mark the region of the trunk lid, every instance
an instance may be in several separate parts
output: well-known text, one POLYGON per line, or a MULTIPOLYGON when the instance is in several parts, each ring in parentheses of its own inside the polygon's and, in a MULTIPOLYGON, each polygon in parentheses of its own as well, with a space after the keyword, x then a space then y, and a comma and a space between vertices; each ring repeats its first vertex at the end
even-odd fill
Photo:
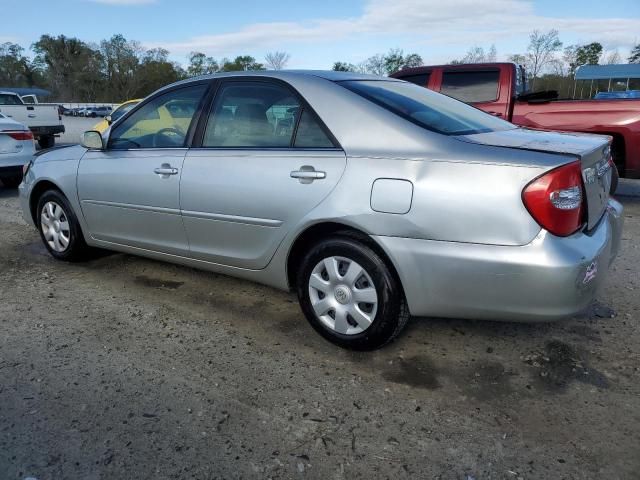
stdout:
MULTIPOLYGON (((598 135, 575 133, 549 132, 518 128, 513 130, 499 131, 462 136, 456 137, 460 140, 475 143, 501 147, 575 156, 581 161, 583 182, 585 191, 587 214, 587 229, 593 228, 599 221, 607 207, 612 177, 612 171, 609 163, 610 153, 610 137, 598 135)), ((574 159, 567 157, 567 163, 574 159)))

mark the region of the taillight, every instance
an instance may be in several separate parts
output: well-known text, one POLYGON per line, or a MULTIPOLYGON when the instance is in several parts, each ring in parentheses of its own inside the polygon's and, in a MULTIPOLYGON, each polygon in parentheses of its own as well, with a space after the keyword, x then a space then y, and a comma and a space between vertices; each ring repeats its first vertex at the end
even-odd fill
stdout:
POLYGON ((33 140, 33 135, 31 131, 2 131, 1 133, 7 134, 8 135, 15 140, 33 140))
POLYGON ((580 160, 575 162, 556 168, 535 179, 524 188, 522 195, 524 205, 535 220, 545 229, 556 236, 567 236, 577 231, 582 226, 584 210, 584 193, 580 160))

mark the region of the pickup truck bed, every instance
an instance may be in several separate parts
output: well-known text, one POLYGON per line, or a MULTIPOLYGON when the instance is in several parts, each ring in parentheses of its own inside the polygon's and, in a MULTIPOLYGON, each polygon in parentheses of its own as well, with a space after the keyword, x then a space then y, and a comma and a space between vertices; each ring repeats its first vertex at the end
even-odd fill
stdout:
POLYGON ((505 119, 517 125, 535 129, 590 133, 612 136, 612 155, 621 175, 630 178, 640 178, 640 99, 580 100, 553 100, 541 98, 527 98, 524 93, 526 83, 523 70, 512 63, 427 66, 403 70, 390 75, 448 95, 470 104, 491 114, 505 119))

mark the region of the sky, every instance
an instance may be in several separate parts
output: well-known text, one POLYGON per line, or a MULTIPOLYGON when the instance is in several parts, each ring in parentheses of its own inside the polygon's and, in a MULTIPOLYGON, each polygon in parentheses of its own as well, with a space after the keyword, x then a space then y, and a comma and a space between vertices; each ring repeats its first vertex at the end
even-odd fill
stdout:
POLYGON ((421 55, 426 64, 444 63, 463 56, 470 47, 478 46, 488 50, 493 43, 501 60, 514 53, 522 53, 526 50, 529 32, 557 28, 564 45, 600 41, 608 51, 617 49, 625 59, 633 45, 640 42, 640 0, 462 0, 208 0, 43 0, 0 0, 0 12, 19 5, 21 14, 12 21, 1 21, 0 42, 11 41, 27 47, 43 34, 74 36, 88 42, 96 42, 120 32, 128 39, 140 41, 145 48, 163 47, 170 51, 171 59, 185 65, 190 51, 201 51, 217 59, 247 54, 262 62, 265 54, 272 51, 287 51, 291 56, 287 68, 330 68, 334 61, 358 63, 373 55, 394 48, 421 55))

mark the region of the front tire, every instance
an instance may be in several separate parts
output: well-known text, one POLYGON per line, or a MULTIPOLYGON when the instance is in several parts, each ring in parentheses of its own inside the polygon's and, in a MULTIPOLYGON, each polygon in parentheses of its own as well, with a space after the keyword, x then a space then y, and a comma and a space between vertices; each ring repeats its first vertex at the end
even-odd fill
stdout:
POLYGON ((39 199, 38 203, 36 220, 42 241, 49 252, 55 259, 66 261, 77 261, 84 260, 90 250, 85 241, 77 218, 69 203, 62 193, 56 190, 47 190, 39 199))
POLYGON ((329 341, 342 347, 357 350, 371 350, 381 347, 394 339, 406 325, 409 315, 400 283, 383 258, 364 241, 348 236, 335 236, 313 246, 301 262, 297 279, 297 293, 302 310, 312 327, 329 341))

